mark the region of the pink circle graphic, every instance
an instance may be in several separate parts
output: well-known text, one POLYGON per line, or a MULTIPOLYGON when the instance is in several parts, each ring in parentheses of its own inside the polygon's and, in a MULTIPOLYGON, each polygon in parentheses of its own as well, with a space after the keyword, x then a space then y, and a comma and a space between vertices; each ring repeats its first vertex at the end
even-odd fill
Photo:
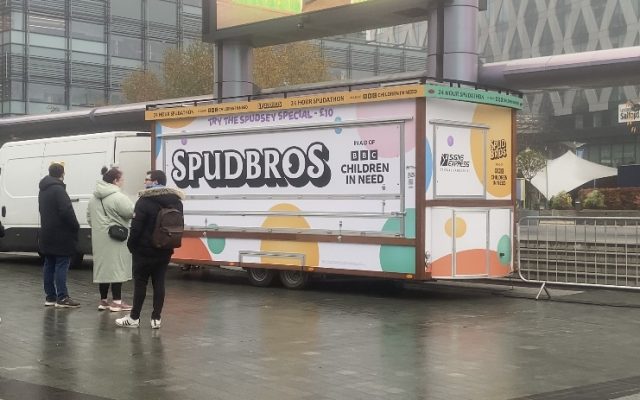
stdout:
POLYGON ((450 135, 447 139, 447 143, 450 147, 453 146, 454 142, 454 138, 451 136, 450 135))
MULTIPOLYGON (((365 127, 357 128, 360 138, 368 142, 367 148, 378 150, 379 157, 384 158, 389 158, 398 157, 400 153, 400 129, 398 125, 383 124, 378 126, 374 125, 365 127)), ((415 102, 411 101, 400 101, 396 102, 388 102, 359 104, 355 106, 356 110, 356 115, 358 120, 369 120, 378 119, 384 116, 389 118, 398 117, 409 115, 415 108, 415 102)), ((404 124, 405 142, 405 152, 412 150, 415 146, 415 119, 410 119, 404 124)))
POLYGON ((186 138, 182 138, 181 140, 181 144, 184 145, 186 145, 188 140, 186 138))

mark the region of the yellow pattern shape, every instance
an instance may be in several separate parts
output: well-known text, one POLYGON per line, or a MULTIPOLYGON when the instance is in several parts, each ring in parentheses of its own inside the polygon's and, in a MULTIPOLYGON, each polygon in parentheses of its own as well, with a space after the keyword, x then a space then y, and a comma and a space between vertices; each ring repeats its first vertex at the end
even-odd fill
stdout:
MULTIPOLYGON (((317 266, 319 262, 319 248, 316 242, 275 241, 265 240, 261 242, 260 250, 264 252, 289 253, 302 254, 305 256, 304 266, 317 266)), ((263 228, 286 228, 293 229, 298 228, 305 230, 311 227, 303 216, 284 216, 270 216, 266 218, 262 225, 263 228)), ((267 264, 301 265, 300 259, 279 257, 261 257, 261 262, 267 264)), ((297 212, 301 210, 294 205, 283 203, 273 207, 268 211, 277 212, 297 212)))
MULTIPOLYGON (((465 235, 467 228, 467 224, 462 218, 456 217, 455 220, 455 235, 457 239, 465 235)), ((449 237, 453 237, 453 218, 449 218, 445 224, 445 232, 449 237)))
MULTIPOLYGON (((484 162, 483 157, 486 157, 486 172, 487 192, 497 198, 509 198, 512 190, 511 182, 512 172, 512 128, 511 109, 501 107, 485 105, 478 105, 474 114, 473 123, 486 125, 490 127, 485 148, 485 144, 480 130, 473 130, 471 136, 471 146, 472 158, 474 166, 482 166, 484 162), (492 160, 492 143, 497 146, 492 160), (506 154, 502 153, 506 147, 506 154)), ((481 168, 476 167, 475 170, 478 177, 482 182, 481 168)))

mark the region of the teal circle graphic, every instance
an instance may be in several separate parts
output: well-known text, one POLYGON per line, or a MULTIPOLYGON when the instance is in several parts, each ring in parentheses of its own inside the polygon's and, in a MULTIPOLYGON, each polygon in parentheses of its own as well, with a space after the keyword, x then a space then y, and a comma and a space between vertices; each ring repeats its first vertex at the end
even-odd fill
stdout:
MULTIPOLYGON (((415 249, 411 247, 386 245, 382 245, 379 253, 380 264, 384 272, 391 272, 415 274, 415 249)), ((415 209, 407 209, 405 221, 406 233, 406 238, 415 238, 416 226, 416 220, 415 209)), ((398 218, 391 218, 387 220, 382 229, 383 232, 392 233, 400 233, 401 229, 401 220, 398 218)))
MULTIPOLYGON (((226 245, 225 238, 207 238, 207 245, 210 251, 214 254, 218 254, 222 253, 226 245)), ((215 224, 210 224, 206 226, 209 228, 215 228, 219 227, 215 224)))
POLYGON ((512 248, 511 243, 511 239, 509 235, 504 235, 498 240, 497 248, 498 258, 501 264, 506 265, 510 264, 511 258, 512 248))
MULTIPOLYGON (((340 127, 334 129, 336 134, 341 134, 342 132, 342 128, 340 127)), ((341 117, 337 116, 334 121, 338 123, 342 122, 342 121, 341 117)))

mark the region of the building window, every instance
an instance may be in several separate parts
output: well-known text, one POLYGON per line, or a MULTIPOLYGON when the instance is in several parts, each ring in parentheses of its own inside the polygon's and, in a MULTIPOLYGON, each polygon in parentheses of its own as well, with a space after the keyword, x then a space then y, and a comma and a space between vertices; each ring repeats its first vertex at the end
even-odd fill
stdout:
POLYGON ((183 13, 193 15, 200 16, 202 12, 201 8, 186 5, 184 6, 183 7, 183 13))
POLYGON ((107 58, 103 55, 78 52, 75 51, 71 53, 71 59, 75 62, 89 63, 98 64, 105 64, 107 58))
POLYGON ((84 22, 76 21, 71 21, 72 33, 72 37, 78 39, 88 40, 95 41, 104 41, 104 25, 95 23, 84 22))
POLYGON ((49 48, 43 47, 30 46, 29 51, 31 57, 37 57, 50 58, 62 60, 66 60, 66 50, 56 49, 49 48))
POLYGON ((592 116, 593 120, 593 127, 602 127, 602 123, 603 117, 602 112, 594 112, 592 116))
POLYGON ((14 100, 23 100, 24 98, 24 83, 21 81, 12 81, 11 84, 11 99, 14 100))
POLYGON ((71 106, 80 106, 93 107, 97 106, 104 105, 105 101, 105 94, 104 90, 97 89, 93 89, 81 87, 71 87, 71 106))
POLYGON ((106 53, 106 43, 90 41, 83 40, 77 39, 72 39, 71 44, 72 51, 76 52, 80 52, 100 54, 105 55, 106 53))
POLYGON ((141 19, 142 15, 141 0, 111 0, 111 15, 121 17, 136 19, 141 19))
POLYGON ((61 19, 54 18, 30 14, 28 17, 28 28, 30 32, 56 36, 65 36, 65 21, 61 19))
POLYGON ((636 162, 635 149, 636 146, 635 143, 626 143, 622 146, 624 146, 623 153, 623 158, 622 163, 625 164, 632 164, 636 162))
POLYGON ((175 2, 169 2, 161 0, 147 0, 147 20, 151 22, 160 23, 175 26, 177 19, 177 6, 175 2))
POLYGON ((166 50, 170 48, 175 47, 175 45, 163 42, 153 41, 147 41, 148 57, 148 61, 155 62, 159 62, 163 61, 164 54, 166 50))
POLYGON ((51 48, 66 49, 66 45, 67 41, 64 37, 50 36, 41 34, 29 33, 29 43, 33 46, 47 47, 51 48))
POLYGON ((116 57, 111 57, 111 62, 112 66, 116 67, 120 67, 133 70, 140 69, 144 66, 141 60, 128 59, 116 57))
POLYGON ((111 38, 111 47, 112 51, 111 55, 117 57, 123 58, 138 59, 142 59, 142 42, 140 38, 134 38, 122 36, 117 36, 113 35, 111 38))
POLYGON ((65 90, 64 86, 32 83, 28 83, 28 100, 32 102, 42 102, 52 104, 65 104, 65 90))
POLYGON ((120 104, 124 103, 124 97, 121 91, 111 91, 109 97, 109 104, 120 104))
POLYGON ((612 163, 611 156, 611 149, 610 145, 606 144, 608 145, 602 145, 600 149, 600 163, 605 165, 609 165, 609 167, 612 163))
POLYGON ((11 15, 11 29, 16 30, 24 30, 24 21, 23 19, 24 17, 23 13, 16 12, 12 12, 11 15))
POLYGON ((612 152, 611 156, 612 160, 612 164, 614 167, 622 164, 623 162, 623 145, 621 144, 613 144, 612 147, 612 152))
POLYGON ((575 115, 575 129, 583 129, 584 125, 584 119, 583 115, 579 114, 575 115))
POLYGON ((28 105, 29 114, 38 114, 55 113, 67 110, 67 106, 62 103, 61 104, 57 104, 30 102, 28 105))

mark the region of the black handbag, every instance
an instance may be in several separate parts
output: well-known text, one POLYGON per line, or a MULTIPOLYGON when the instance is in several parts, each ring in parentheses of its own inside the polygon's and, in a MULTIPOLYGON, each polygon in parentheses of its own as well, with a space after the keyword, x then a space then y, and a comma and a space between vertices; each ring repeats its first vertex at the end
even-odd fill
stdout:
MULTIPOLYGON (((128 236, 128 230, 126 227, 116 224, 108 227, 108 236, 115 240, 122 242, 127 240, 128 236)), ((104 207, 104 205, 101 198, 101 203, 105 216, 109 217, 108 216, 104 207)))
POLYGON ((127 240, 128 236, 128 230, 127 228, 120 225, 113 225, 109 227, 108 231, 108 235, 113 239, 121 242, 127 240))

